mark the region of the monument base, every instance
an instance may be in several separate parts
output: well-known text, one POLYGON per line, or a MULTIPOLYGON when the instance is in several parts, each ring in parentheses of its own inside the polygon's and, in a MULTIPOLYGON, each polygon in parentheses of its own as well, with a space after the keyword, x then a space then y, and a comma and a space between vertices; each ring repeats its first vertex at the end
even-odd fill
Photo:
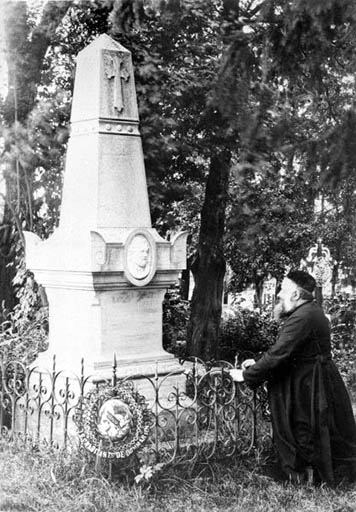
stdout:
POLYGON ((155 357, 139 358, 134 360, 126 358, 119 358, 115 360, 107 361, 95 362, 93 366, 93 375, 95 380, 106 380, 112 376, 115 364, 115 373, 118 379, 139 376, 152 377, 166 375, 172 372, 182 372, 182 367, 173 354, 164 353, 155 357))
POLYGON ((55 372, 72 373, 79 377, 83 371, 86 377, 90 376, 94 382, 111 380, 115 366, 115 373, 118 379, 130 377, 143 376, 151 378, 157 375, 160 376, 167 375, 168 373, 185 371, 182 366, 174 355, 167 352, 163 352, 154 356, 141 357, 134 360, 131 358, 117 358, 114 354, 111 360, 96 361, 92 359, 80 359, 74 360, 71 354, 53 354, 50 350, 40 353, 31 366, 48 372, 52 372, 54 367, 55 372))
POLYGON ((112 362, 107 362, 95 363, 94 368, 93 384, 98 384, 110 381, 118 383, 123 379, 131 380, 134 384, 135 390, 144 396, 149 407, 153 407, 155 403, 158 409, 170 409, 173 404, 177 402, 177 397, 182 393, 186 392, 187 369, 191 368, 192 364, 186 362, 182 364, 171 354, 167 353, 157 358, 147 359, 142 359, 133 361, 125 360, 116 360, 116 368, 112 362))

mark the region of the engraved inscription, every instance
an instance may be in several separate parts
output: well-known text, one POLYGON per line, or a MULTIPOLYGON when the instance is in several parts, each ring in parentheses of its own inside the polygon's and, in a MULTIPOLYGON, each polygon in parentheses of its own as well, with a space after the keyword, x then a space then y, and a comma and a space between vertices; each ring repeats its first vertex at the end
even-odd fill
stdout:
POLYGON ((116 347, 120 346, 120 350, 116 349, 119 356, 119 353, 134 357, 135 354, 139 354, 150 351, 157 345, 160 349, 162 342, 162 322, 161 317, 162 299, 160 293, 158 296, 149 291, 139 290, 122 290, 119 292, 112 292, 110 299, 106 303, 102 315, 102 331, 105 335, 105 339, 103 345, 104 351, 112 347, 113 341, 116 347))

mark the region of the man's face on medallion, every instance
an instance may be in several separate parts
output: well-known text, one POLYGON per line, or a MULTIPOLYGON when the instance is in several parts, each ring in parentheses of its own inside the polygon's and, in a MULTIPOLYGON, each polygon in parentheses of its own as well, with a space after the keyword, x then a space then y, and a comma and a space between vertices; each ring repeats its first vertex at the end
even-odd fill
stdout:
POLYGON ((145 237, 141 235, 136 235, 133 239, 129 247, 128 254, 128 263, 129 269, 133 276, 139 279, 146 277, 149 272, 150 256, 150 247, 148 242, 145 237))
POLYGON ((133 253, 133 257, 136 264, 141 268, 145 268, 148 262, 149 251, 149 247, 145 239, 144 241, 144 238, 136 248, 135 252, 133 253))

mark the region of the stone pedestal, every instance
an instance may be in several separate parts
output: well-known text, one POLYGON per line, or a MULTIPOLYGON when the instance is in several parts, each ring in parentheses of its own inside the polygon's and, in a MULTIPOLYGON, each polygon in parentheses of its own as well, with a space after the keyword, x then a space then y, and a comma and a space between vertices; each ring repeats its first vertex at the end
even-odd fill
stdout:
POLYGON ((168 243, 151 226, 143 155, 139 128, 134 78, 130 52, 106 35, 102 35, 78 55, 71 119, 72 130, 68 145, 60 223, 55 233, 46 242, 31 233, 25 233, 27 267, 34 272, 36 280, 46 288, 49 304, 49 350, 41 356, 39 363, 45 365, 55 353, 58 365, 77 372, 82 356, 86 364, 99 374, 109 373, 115 353, 123 374, 150 372, 156 360, 160 362, 162 372, 173 370, 172 357, 162 349, 162 302, 166 289, 177 280, 186 263, 186 233, 179 234, 168 243))

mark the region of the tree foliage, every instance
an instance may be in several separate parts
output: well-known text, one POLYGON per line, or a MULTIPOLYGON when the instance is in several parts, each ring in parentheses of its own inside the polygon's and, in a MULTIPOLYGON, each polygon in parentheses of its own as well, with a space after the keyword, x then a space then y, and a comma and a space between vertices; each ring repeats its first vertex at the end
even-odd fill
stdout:
MULTIPOLYGON (((251 3, 240 2, 240 17, 231 21, 237 35, 229 45, 227 70, 232 77, 236 59, 235 47, 241 48, 239 41, 245 36, 249 50, 245 59, 249 69, 250 82, 246 85, 243 111, 248 111, 249 121, 245 129, 240 129, 238 162, 236 168, 227 244, 227 257, 235 273, 232 285, 239 290, 249 282, 258 286, 270 272, 277 276, 283 274, 286 265, 298 266, 301 257, 320 234, 327 233, 326 216, 314 216, 314 200, 321 195, 331 198, 337 186, 354 188, 351 177, 354 172, 354 143, 349 135, 354 113, 354 55, 349 51, 355 36, 355 8, 352 2, 279 2, 265 1, 258 4, 255 9, 244 12, 243 5, 251 7, 251 3)), ((340 194, 337 206, 340 218, 352 220, 353 214, 340 194)), ((340 244, 340 234, 346 245, 350 244, 348 229, 339 231, 332 243, 329 231, 326 241, 334 247, 340 244)), ((227 94, 234 94, 231 86, 227 94)))
POLYGON ((49 1, 45 5, 37 23, 31 15, 27 2, 22 1, 14 2, 6 1, 3 7, 9 93, 1 105, 1 116, 2 122, 1 133, 4 149, 1 160, 5 187, 3 211, 1 213, 0 238, 0 303, 5 302, 7 308, 11 309, 15 303, 15 299, 12 282, 21 253, 22 229, 36 230, 36 219, 39 219, 40 202, 37 195, 39 185, 36 170, 36 148, 29 136, 27 123, 36 100, 37 89, 40 83, 43 60, 48 47, 55 38, 56 29, 69 6, 70 2, 64 1, 49 1))
POLYGON ((233 270, 232 289, 239 290, 252 282, 258 289, 268 274, 281 276, 288 265, 297 265, 318 234, 329 244, 337 263, 354 273, 355 248, 350 236, 355 227, 354 194, 355 189, 354 94, 356 7, 351 0, 294 0, 223 0, 217 1, 195 0, 151 2, 136 0, 81 0, 77 2, 47 2, 39 21, 32 22, 23 2, 9 11, 8 43, 17 56, 9 68, 10 85, 21 79, 1 107, 6 145, 3 160, 7 166, 7 214, 4 223, 13 234, 14 218, 19 231, 25 226, 44 237, 49 235, 58 221, 64 160, 76 54, 98 34, 108 32, 131 51, 133 56, 151 210, 154 225, 162 233, 193 227, 192 262, 196 283, 188 332, 188 349, 191 354, 215 357, 226 259, 233 270), (314 204, 317 197, 324 197, 325 209, 315 217, 314 204))

